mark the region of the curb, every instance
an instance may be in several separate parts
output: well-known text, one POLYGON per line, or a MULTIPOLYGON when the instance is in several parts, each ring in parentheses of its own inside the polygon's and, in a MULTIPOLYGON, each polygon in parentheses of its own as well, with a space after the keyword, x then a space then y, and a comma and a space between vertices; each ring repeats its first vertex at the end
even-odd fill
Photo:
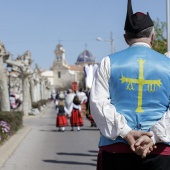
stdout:
MULTIPOLYGON (((8 139, 5 143, 0 146, 0 168, 1 168, 8 158, 11 156, 18 146, 22 141, 26 135, 30 132, 31 128, 32 127, 25 126, 24 125, 21 129, 8 139)), ((46 108, 42 110, 39 114, 35 115, 32 116, 32 115, 23 116, 23 119, 32 118, 42 117, 45 113, 47 108, 49 108, 49 106, 53 104, 49 103, 46 108)))
POLYGON ((10 139, 5 142, 1 147, 0 145, 0 166, 1 168, 6 161, 12 154, 16 149, 17 147, 21 142, 24 138, 29 132, 31 129, 31 127, 24 127, 20 129, 17 133, 10 137, 10 139))

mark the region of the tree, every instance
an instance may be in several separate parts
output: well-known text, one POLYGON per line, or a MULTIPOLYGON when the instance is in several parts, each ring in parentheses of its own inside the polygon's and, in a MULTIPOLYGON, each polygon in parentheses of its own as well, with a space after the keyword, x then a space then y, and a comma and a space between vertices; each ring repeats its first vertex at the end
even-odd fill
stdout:
POLYGON ((153 45, 153 49, 163 54, 166 52, 167 52, 167 40, 164 36, 164 32, 166 27, 166 22, 160 22, 160 21, 157 17, 157 20, 152 22, 154 22, 155 35, 155 39, 153 45))

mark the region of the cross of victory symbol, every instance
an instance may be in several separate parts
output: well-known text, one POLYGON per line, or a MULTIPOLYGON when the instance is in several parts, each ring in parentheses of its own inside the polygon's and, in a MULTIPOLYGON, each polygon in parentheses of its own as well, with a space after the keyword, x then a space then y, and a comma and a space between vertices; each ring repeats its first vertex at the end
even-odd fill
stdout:
POLYGON ((145 60, 140 59, 136 61, 140 62, 139 63, 139 75, 138 79, 131 78, 127 78, 122 75, 121 82, 122 83, 126 83, 124 82, 128 83, 128 85, 126 89, 129 90, 134 90, 133 83, 138 84, 138 105, 135 111, 138 112, 144 112, 144 110, 142 108, 143 91, 143 87, 144 85, 148 85, 148 91, 150 92, 154 92, 156 89, 156 85, 160 87, 161 85, 162 84, 160 79, 156 80, 145 80, 144 77, 144 64, 145 60))

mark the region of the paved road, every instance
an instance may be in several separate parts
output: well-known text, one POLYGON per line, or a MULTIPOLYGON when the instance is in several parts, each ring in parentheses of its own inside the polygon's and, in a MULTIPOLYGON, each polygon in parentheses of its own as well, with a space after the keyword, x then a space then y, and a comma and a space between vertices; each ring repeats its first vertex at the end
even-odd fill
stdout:
POLYGON ((24 118, 24 128, 30 129, 20 143, 12 154, 1 167, 0 170, 95 170, 96 168, 97 154, 98 148, 99 130, 94 127, 90 127, 90 123, 84 117, 84 122, 85 124, 80 131, 70 131, 72 127, 66 127, 66 132, 58 132, 58 130, 55 126, 55 121, 56 115, 53 103, 51 103, 45 110, 41 116, 37 116, 29 117, 24 118))

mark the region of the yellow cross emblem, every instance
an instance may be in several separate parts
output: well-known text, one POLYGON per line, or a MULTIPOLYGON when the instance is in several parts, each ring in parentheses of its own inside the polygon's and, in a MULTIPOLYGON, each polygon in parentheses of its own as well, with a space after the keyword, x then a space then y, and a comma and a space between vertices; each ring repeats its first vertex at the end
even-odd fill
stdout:
POLYGON ((162 84, 160 79, 156 80, 145 80, 144 77, 144 64, 145 60, 140 59, 138 60, 139 64, 139 75, 138 79, 128 78, 127 78, 122 75, 121 82, 122 83, 123 83, 127 82, 128 84, 126 89, 129 90, 134 90, 133 83, 138 84, 138 105, 136 110, 134 111, 139 112, 143 112, 144 110, 142 109, 142 105, 143 91, 143 87, 144 85, 148 85, 148 91, 150 92, 154 92, 156 88, 156 85, 160 87, 161 85, 162 84))

